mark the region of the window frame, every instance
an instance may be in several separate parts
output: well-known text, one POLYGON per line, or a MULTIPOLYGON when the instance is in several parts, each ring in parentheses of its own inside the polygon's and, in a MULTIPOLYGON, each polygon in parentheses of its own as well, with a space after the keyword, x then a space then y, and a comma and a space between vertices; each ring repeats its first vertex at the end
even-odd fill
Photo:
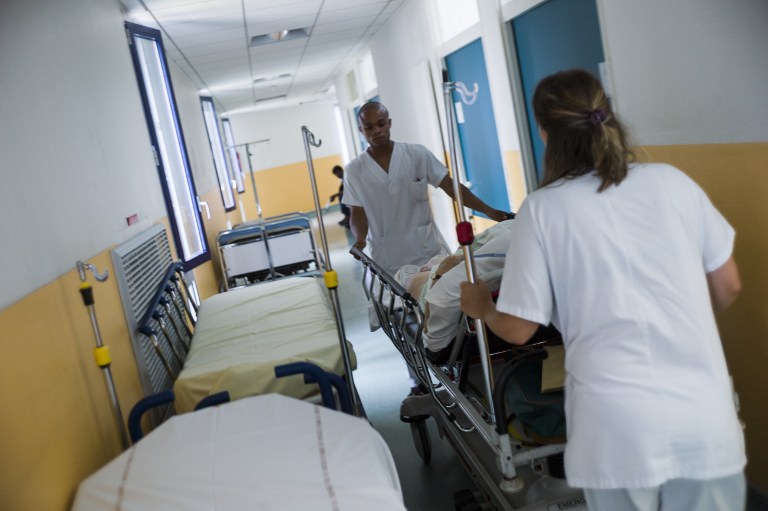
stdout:
POLYGON ((236 203, 232 185, 230 178, 232 174, 228 159, 225 153, 214 102, 213 97, 209 96, 200 96, 201 108, 216 175, 223 206, 226 212, 236 209, 236 203))
POLYGON ((237 193, 241 194, 245 192, 245 179, 238 151, 235 143, 231 125, 229 118, 222 118, 221 121, 224 134, 224 143, 228 154, 233 177, 235 179, 237 193))
MULTIPOLYGON (((183 262, 185 270, 190 270, 210 260, 211 256, 200 208, 201 203, 195 187, 171 78, 166 59, 162 38, 160 31, 129 22, 125 22, 125 28, 147 126, 156 167, 164 198, 178 258, 183 262), (162 70, 164 97, 172 125, 175 145, 171 148, 179 160, 183 171, 180 175, 173 175, 173 165, 166 160, 171 152, 166 150, 166 145, 161 146, 151 101, 160 99, 153 94, 150 99, 140 52, 137 43, 139 39, 150 41, 154 46, 157 60, 155 64, 162 70), (186 203, 187 208, 177 210, 177 191, 172 182, 173 178, 182 178, 184 182, 183 192, 186 197, 181 197, 186 203), (185 226, 185 216, 192 223, 191 230, 185 226), (200 247, 196 254, 194 248, 187 253, 187 246, 200 247)), ((167 137, 161 137, 164 142, 167 137)))

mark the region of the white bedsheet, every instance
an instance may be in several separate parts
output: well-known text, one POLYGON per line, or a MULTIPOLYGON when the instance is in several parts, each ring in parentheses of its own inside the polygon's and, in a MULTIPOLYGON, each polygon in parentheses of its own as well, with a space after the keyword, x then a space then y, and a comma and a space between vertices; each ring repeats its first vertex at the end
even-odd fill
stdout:
MULTIPOLYGON (((305 398, 317 392, 317 385, 304 385, 302 375, 275 379, 273 367, 286 363, 304 361, 315 363, 323 369, 341 375, 345 372, 334 315, 326 299, 327 291, 320 279, 309 277, 293 277, 237 289, 216 295, 204 301, 200 308, 192 346, 174 386, 176 411, 181 412, 191 411, 200 400, 209 395, 226 390, 233 399, 260 394, 277 393, 298 398, 305 398)), ((353 369, 356 363, 352 346, 348 343, 353 369)))
POLYGON ((246 399, 173 417, 80 484, 72 511, 211 511, 261 510, 300 511, 346 510, 387 511, 405 510, 397 473, 390 451, 381 437, 366 420, 279 395, 271 394, 246 399))

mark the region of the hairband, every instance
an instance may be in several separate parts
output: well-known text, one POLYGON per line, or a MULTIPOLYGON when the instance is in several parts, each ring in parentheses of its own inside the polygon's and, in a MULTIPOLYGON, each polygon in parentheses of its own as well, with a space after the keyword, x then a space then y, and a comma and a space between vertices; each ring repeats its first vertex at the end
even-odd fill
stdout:
POLYGON ((590 115, 590 121, 593 126, 597 126, 603 123, 607 118, 607 113, 602 109, 598 108, 593 111, 590 115))

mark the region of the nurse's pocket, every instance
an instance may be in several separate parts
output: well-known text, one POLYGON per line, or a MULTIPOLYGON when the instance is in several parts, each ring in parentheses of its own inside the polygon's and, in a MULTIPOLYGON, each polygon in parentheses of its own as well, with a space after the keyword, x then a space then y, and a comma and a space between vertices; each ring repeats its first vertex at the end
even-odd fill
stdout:
POLYGON ((423 178, 417 178, 410 183, 410 196, 413 201, 424 201, 428 200, 428 184, 426 178, 422 177, 423 178))

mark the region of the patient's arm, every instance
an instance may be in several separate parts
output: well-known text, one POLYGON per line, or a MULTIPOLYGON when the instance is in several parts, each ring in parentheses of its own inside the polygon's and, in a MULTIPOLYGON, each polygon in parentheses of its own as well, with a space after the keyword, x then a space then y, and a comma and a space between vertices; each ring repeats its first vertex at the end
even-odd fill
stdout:
POLYGON ((460 301, 462 310, 469 316, 484 321, 492 331, 507 342, 518 345, 523 345, 531 338, 538 328, 540 324, 498 311, 492 299, 490 291, 483 281, 477 284, 473 284, 466 282, 461 282, 461 297, 460 301))
POLYGON ((456 254, 444 257, 439 263, 435 271, 435 277, 438 278, 465 260, 463 254, 455 255, 456 254))
POLYGON ((741 291, 741 283, 737 266, 732 256, 723 265, 707 274, 707 281, 714 311, 718 313, 726 309, 736 298, 741 291))

